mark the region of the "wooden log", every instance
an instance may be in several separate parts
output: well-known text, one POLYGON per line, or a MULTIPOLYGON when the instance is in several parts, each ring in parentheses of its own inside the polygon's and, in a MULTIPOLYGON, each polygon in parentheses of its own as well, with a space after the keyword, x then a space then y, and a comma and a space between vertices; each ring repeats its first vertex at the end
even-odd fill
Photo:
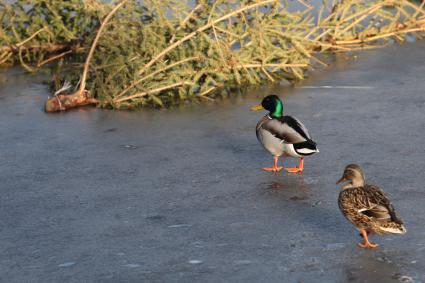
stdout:
POLYGON ((92 104, 97 104, 99 101, 96 99, 87 97, 88 93, 87 91, 78 91, 72 94, 64 94, 58 95, 51 97, 49 97, 45 104, 45 112, 56 112, 65 111, 77 107, 92 104))

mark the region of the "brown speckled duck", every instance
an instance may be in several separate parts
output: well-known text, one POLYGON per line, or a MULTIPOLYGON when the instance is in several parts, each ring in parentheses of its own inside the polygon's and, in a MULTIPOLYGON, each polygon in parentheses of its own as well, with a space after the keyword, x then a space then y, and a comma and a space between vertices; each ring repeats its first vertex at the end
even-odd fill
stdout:
POLYGON ((342 178, 336 184, 343 183, 342 190, 339 195, 338 201, 339 207, 344 216, 354 225, 356 226, 364 240, 359 246, 363 248, 377 248, 378 244, 371 243, 368 239, 368 234, 375 234, 379 235, 386 234, 405 234, 406 230, 401 219, 397 217, 393 206, 388 198, 382 190, 377 186, 366 184, 363 170, 356 164, 348 164, 345 168, 342 178))

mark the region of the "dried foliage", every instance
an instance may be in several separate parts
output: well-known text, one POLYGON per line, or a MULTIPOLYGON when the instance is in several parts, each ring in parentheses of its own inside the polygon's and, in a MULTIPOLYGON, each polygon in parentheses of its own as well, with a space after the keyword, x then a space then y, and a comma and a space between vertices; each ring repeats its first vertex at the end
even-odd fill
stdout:
POLYGON ((67 1, 28 1, 18 0, 11 4, 7 4, 0 0, 0 65, 11 65, 18 62, 30 71, 47 63, 65 56, 78 53, 84 53, 84 48, 91 43, 93 30, 97 29, 99 25, 99 20, 106 12, 108 5, 101 4, 96 1, 71 0, 67 1))
POLYGON ((65 110, 79 104, 94 103, 101 107, 128 108, 149 105, 164 106, 194 98, 210 99, 226 89, 277 81, 303 79, 306 70, 313 64, 325 64, 316 57, 318 53, 347 51, 377 47, 387 44, 389 40, 403 41, 406 36, 420 36, 425 29, 425 16, 424 3, 418 5, 406 0, 382 1, 342 1, 321 7, 317 12, 300 0, 305 9, 289 13, 288 4, 278 0, 199 0, 193 5, 193 1, 170 0, 120 1, 116 5, 104 4, 95 0, 87 1, 50 1, 44 0, 18 1, 12 4, 0 6, 1 23, 0 38, 0 62, 19 62, 30 70, 51 61, 60 61, 62 69, 58 71, 57 82, 68 80, 79 87, 73 95, 78 103, 64 107, 62 101, 67 95, 56 95, 50 100, 49 111, 65 110), (28 1, 34 4, 31 9, 25 9, 28 1))

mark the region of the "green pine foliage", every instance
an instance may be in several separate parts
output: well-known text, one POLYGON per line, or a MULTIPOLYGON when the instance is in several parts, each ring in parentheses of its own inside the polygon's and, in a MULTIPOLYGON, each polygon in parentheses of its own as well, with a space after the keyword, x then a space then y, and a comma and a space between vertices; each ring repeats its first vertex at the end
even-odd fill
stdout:
MULTIPOLYGON (((278 0, 198 0, 193 6, 193 1, 169 0, 149 0, 145 1, 129 0, 113 16, 102 33, 91 62, 87 82, 88 94, 99 101, 98 106, 125 109, 143 106, 155 106, 162 107, 194 99, 211 99, 225 90, 271 82, 302 80, 306 71, 312 64, 324 64, 317 57, 317 53, 346 51, 381 46, 389 37, 402 41, 405 35, 424 31, 425 19, 423 5, 417 5, 405 0, 393 1, 341 1, 332 6, 325 5, 315 11, 301 0, 300 3, 306 7, 300 10, 288 9, 289 4, 278 0)), ((59 1, 38 0, 30 1, 18 0, 11 4, 0 4, 0 65, 19 63, 32 72, 49 63, 53 69, 58 85, 67 80, 77 86, 85 59, 101 22, 114 6, 97 0, 86 1, 80 0, 59 1)))

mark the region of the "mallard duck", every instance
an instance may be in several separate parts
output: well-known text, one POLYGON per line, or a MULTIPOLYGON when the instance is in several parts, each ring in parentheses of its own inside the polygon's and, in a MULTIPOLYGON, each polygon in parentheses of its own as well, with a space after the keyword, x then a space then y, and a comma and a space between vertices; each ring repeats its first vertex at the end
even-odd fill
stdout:
POLYGON ((303 171, 304 167, 304 157, 319 152, 316 144, 311 138, 306 127, 297 119, 295 117, 282 115, 283 109, 283 104, 277 95, 269 95, 263 99, 261 104, 250 109, 256 111, 263 109, 267 110, 270 112, 258 121, 256 128, 256 132, 257 138, 267 151, 273 155, 274 159, 274 163, 273 167, 267 168, 261 168, 266 171, 277 172, 283 169, 285 167, 279 167, 278 164, 279 157, 284 156, 299 158, 299 163, 298 167, 290 168, 285 168, 285 170, 291 173, 298 173, 303 171))
POLYGON ((372 233, 377 235, 388 234, 405 234, 406 230, 401 219, 397 217, 393 206, 388 198, 385 194, 379 187, 365 183, 365 176, 363 170, 356 164, 348 164, 345 168, 342 178, 336 184, 343 184, 338 200, 339 207, 344 216, 353 224, 356 226, 363 238, 364 242, 358 245, 363 248, 375 248, 380 245, 373 243, 368 240, 368 235, 372 233))

